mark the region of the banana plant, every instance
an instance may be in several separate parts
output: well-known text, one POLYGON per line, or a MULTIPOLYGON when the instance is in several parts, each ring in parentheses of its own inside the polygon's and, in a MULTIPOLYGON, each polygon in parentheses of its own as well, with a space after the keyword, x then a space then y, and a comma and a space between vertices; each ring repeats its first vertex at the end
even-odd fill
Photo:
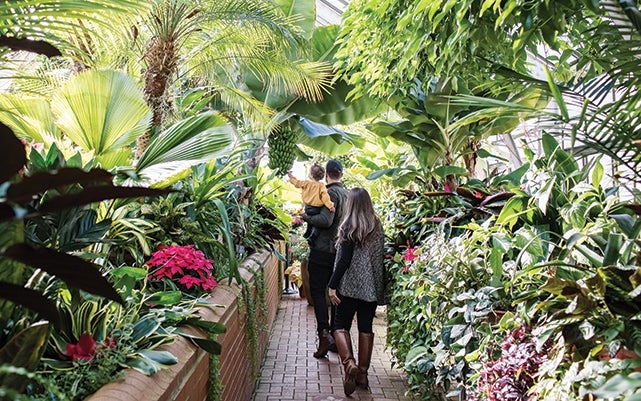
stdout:
MULTIPOLYGON (((486 120, 479 118, 471 119, 476 110, 468 105, 455 102, 455 97, 471 91, 459 85, 455 88, 453 79, 434 79, 429 86, 429 92, 423 92, 419 82, 412 94, 392 99, 391 103, 402 119, 393 121, 379 120, 367 126, 371 131, 382 137, 390 137, 410 145, 418 165, 415 169, 408 166, 399 167, 412 177, 420 176, 427 178, 434 176, 444 179, 460 176, 475 177, 476 160, 480 156, 481 140, 490 136, 511 132, 519 123, 519 118, 512 116, 506 116, 502 119, 486 120)), ((529 104, 540 102, 538 93, 531 93, 518 101, 529 104)), ((399 170, 388 170, 385 174, 399 174, 399 170)))
MULTIPOLYGON (((324 91, 322 98, 308 99, 291 92, 271 89, 263 84, 255 75, 247 74, 245 78, 245 88, 251 92, 254 97, 261 100, 276 112, 272 121, 273 125, 288 125, 298 134, 297 139, 298 143, 330 155, 344 153, 354 146, 360 147, 365 142, 357 135, 351 134, 335 127, 335 125, 347 125, 374 116, 386 108, 384 102, 364 96, 359 98, 350 98, 352 88, 342 79, 336 79, 324 91)), ((334 61, 334 56, 337 50, 336 39, 338 35, 339 27, 335 25, 313 27, 316 16, 314 0, 280 0, 276 2, 288 16, 296 16, 298 25, 305 33, 310 51, 309 61, 325 65, 330 71, 334 61)))

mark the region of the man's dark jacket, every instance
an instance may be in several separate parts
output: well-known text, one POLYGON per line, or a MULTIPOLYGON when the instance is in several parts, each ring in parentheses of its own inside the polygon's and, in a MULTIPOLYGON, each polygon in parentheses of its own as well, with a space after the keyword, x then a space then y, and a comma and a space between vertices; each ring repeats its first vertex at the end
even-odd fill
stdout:
POLYGON ((309 260, 313 262, 333 267, 336 251, 335 241, 337 237, 338 229, 341 223, 344 209, 347 197, 347 191, 339 181, 335 183, 331 183, 326 186, 329 195, 335 207, 334 214, 324 207, 321 209, 321 213, 314 215, 304 215, 303 219, 307 222, 317 227, 319 234, 310 250, 309 260))

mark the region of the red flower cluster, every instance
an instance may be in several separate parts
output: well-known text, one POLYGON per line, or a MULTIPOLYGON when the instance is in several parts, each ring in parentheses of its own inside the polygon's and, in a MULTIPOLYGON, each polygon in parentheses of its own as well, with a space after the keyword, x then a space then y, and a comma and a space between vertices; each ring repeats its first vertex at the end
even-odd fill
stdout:
POLYGON ((88 361, 92 360, 94 357, 96 349, 96 343, 92 336, 86 333, 84 333, 80 336, 77 344, 73 344, 67 343, 66 348, 65 355, 71 357, 74 362, 78 359, 82 359, 88 361))
POLYGON ((80 359, 87 361, 91 361, 95 356, 97 348, 105 347, 114 349, 116 346, 116 339, 112 336, 108 337, 103 344, 97 344, 91 335, 87 333, 82 333, 76 344, 67 343, 64 355, 71 357, 73 361, 80 359))
POLYGON ((198 287, 206 291, 211 289, 218 285, 212 274, 213 267, 212 261, 207 259, 204 254, 192 245, 181 246, 177 245, 166 246, 161 244, 158 249, 146 263, 150 271, 148 279, 160 280, 166 278, 176 281, 187 289, 194 287, 198 287))

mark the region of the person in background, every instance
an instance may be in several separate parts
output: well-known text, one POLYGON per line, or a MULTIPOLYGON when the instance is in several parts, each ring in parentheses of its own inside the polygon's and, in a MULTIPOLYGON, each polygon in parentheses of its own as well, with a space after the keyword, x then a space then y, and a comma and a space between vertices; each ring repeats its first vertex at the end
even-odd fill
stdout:
POLYGON ((385 238, 381 222, 375 212, 369 193, 364 188, 354 188, 349 192, 343 213, 343 219, 339 229, 337 244, 338 248, 334 271, 328 285, 328 292, 331 304, 336 305, 336 313, 333 334, 341 362, 344 368, 343 388, 346 395, 352 394, 357 386, 367 389, 369 385, 367 374, 371 359, 374 339, 373 322, 377 306, 385 303, 384 248, 385 238), (355 362, 350 334, 353 319, 356 314, 358 330, 358 363, 355 362))
POLYGON ((318 348, 312 355, 316 358, 324 358, 329 350, 336 352, 336 346, 331 331, 333 325, 334 307, 329 311, 327 299, 327 286, 333 271, 336 254, 336 248, 335 243, 345 201, 347 197, 347 192, 340 181, 343 175, 343 168, 340 162, 336 160, 329 160, 325 165, 326 185, 329 196, 334 205, 334 213, 327 208, 321 208, 320 214, 310 215, 304 213, 302 217, 304 221, 313 225, 318 231, 318 236, 310 248, 308 260, 308 270, 311 296, 313 304, 319 341, 318 348))
MULTIPOLYGON (((309 176, 312 180, 299 180, 294 177, 291 171, 287 173, 290 181, 295 187, 301 189, 301 197, 304 204, 304 213, 308 215, 315 215, 320 213, 323 207, 327 207, 331 212, 335 211, 334 205, 329 196, 326 186, 322 181, 325 177, 325 168, 315 163, 310 169, 309 176)), ((307 239, 308 243, 312 246, 318 235, 318 230, 312 224, 308 223, 303 237, 307 239)))

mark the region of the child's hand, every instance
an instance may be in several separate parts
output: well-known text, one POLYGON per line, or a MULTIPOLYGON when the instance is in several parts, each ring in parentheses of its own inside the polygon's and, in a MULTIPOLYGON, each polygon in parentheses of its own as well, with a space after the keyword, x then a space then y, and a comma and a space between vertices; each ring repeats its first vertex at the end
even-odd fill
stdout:
POLYGON ((334 213, 335 211, 335 207, 334 206, 329 209, 330 211, 330 212, 334 213))
POLYGON ((294 176, 293 175, 291 171, 288 171, 287 174, 290 179, 294 176))

